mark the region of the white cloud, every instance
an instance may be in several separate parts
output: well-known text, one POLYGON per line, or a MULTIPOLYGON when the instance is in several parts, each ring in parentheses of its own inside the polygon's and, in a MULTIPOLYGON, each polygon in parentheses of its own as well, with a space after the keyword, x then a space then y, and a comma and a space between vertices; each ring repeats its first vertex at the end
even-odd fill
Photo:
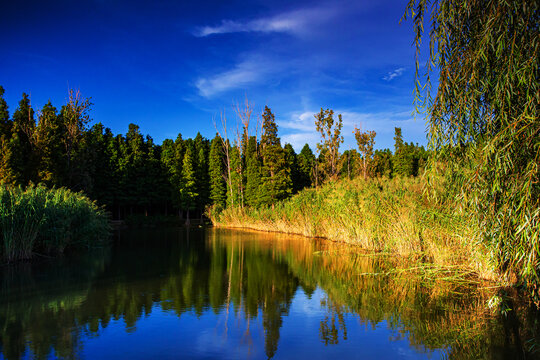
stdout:
POLYGON ((249 59, 237 64, 233 69, 207 77, 199 78, 195 83, 200 95, 206 97, 210 97, 216 94, 229 90, 242 87, 256 82, 262 79, 265 74, 272 70, 272 66, 261 65, 261 62, 256 61, 253 59, 249 59))
POLYGON ((383 80, 388 81, 390 81, 397 77, 401 76, 405 70, 405 68, 401 67, 402 68, 398 68, 393 71, 389 72, 388 73, 387 75, 383 77, 383 80))
POLYGON ((257 32, 268 33, 272 32, 295 33, 300 33, 305 32, 307 27, 312 24, 317 24, 335 15, 335 11, 331 9, 313 8, 315 9, 303 9, 277 15, 272 17, 262 18, 244 22, 229 20, 222 20, 220 25, 212 26, 205 26, 196 28, 192 35, 199 37, 204 37, 216 34, 220 34, 246 32, 257 32))

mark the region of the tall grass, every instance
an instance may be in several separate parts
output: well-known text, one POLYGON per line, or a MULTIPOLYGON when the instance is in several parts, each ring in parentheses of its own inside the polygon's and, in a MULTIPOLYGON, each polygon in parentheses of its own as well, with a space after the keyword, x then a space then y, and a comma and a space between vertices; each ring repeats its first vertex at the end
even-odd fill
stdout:
POLYGON ((438 266, 453 267, 457 266, 475 273, 484 278, 493 279, 495 275, 490 254, 478 237, 473 219, 464 211, 457 211, 453 208, 430 200, 424 193, 424 178, 397 178, 391 179, 365 179, 346 180, 330 183, 318 189, 306 189, 289 199, 275 205, 274 210, 269 207, 257 208, 229 208, 220 213, 209 212, 212 222, 218 226, 251 228, 257 230, 293 233, 356 244, 365 249, 417 258, 438 266))
POLYGON ((67 189, 48 189, 42 186, 29 186, 24 190, 19 187, 0 185, 0 244, 1 242, 0 257, 7 262, 30 258, 36 253, 44 253, 63 252, 65 248, 71 245, 81 245, 88 246, 107 237, 109 230, 108 218, 105 211, 81 193, 75 193, 67 189))

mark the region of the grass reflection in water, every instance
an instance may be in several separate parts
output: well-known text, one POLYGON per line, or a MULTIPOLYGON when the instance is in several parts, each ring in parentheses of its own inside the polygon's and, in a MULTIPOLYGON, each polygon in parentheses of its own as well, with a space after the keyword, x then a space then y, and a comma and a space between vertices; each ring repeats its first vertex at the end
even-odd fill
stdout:
MULTIPOLYGON (((225 340, 257 347, 258 341, 254 332, 259 323, 263 331, 260 353, 270 357, 291 349, 280 336, 286 320, 294 318, 290 308, 299 290, 309 299, 319 288, 324 291, 319 310, 318 327, 302 329, 305 342, 309 342, 311 333, 316 332, 318 344, 337 346, 354 343, 357 324, 351 328, 353 319, 368 331, 384 325, 391 329, 393 341, 406 339, 411 347, 420 354, 440 350, 451 359, 490 358, 532 358, 539 335, 538 313, 512 293, 505 301, 513 309, 503 315, 487 306, 489 300, 502 290, 468 279, 467 274, 450 273, 446 270, 408 264, 406 260, 387 256, 369 256, 350 246, 286 235, 218 229, 199 230, 170 229, 119 233, 119 239, 109 248, 40 263, 4 266, 1 273, 0 320, 0 341, 2 357, 13 359, 29 356, 37 358, 57 357, 72 358, 93 355, 83 352, 90 339, 102 340, 108 336, 107 327, 123 324, 126 332, 136 333, 141 319, 152 318, 156 309, 173 314, 180 320, 192 315, 197 319, 210 319, 210 313, 222 319, 214 326, 225 340), (240 338, 234 338, 232 326, 242 327, 240 338)), ((194 345, 185 342, 182 349, 194 345)))

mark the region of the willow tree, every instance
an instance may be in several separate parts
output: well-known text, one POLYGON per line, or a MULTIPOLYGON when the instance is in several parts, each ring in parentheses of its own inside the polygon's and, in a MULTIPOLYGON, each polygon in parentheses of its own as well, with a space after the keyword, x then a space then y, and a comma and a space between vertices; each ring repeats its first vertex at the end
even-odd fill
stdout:
POLYGON ((540 14, 538 1, 522 0, 470 0, 462 1, 440 0, 410 0, 405 17, 413 17, 416 40, 416 101, 418 108, 429 111, 429 134, 431 147, 436 150, 438 163, 449 164, 453 171, 452 183, 466 204, 475 212, 482 232, 482 239, 493 254, 500 270, 514 272, 527 284, 537 289, 540 282, 540 121, 538 116, 539 92, 540 14), (419 75, 419 55, 425 20, 429 22, 429 56, 426 65, 426 75, 419 75), (438 90, 432 94, 430 77, 434 70, 439 70, 438 90))

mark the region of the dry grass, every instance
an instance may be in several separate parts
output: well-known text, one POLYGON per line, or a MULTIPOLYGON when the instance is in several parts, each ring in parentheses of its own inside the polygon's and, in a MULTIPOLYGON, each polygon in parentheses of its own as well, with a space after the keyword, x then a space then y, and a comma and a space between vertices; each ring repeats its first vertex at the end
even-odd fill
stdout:
POLYGON ((430 263, 438 268, 459 267, 465 271, 472 272, 483 278, 492 279, 497 278, 488 252, 479 240, 474 229, 474 221, 465 213, 442 206, 428 200, 424 193, 424 181, 420 178, 403 178, 387 179, 378 179, 343 181, 328 184, 318 189, 306 189, 286 201, 276 204, 274 210, 269 207, 257 208, 229 208, 219 214, 209 213, 214 225, 224 227, 241 228, 298 234, 310 237, 319 237, 358 245, 364 249, 377 252, 384 252, 417 259, 430 263))

